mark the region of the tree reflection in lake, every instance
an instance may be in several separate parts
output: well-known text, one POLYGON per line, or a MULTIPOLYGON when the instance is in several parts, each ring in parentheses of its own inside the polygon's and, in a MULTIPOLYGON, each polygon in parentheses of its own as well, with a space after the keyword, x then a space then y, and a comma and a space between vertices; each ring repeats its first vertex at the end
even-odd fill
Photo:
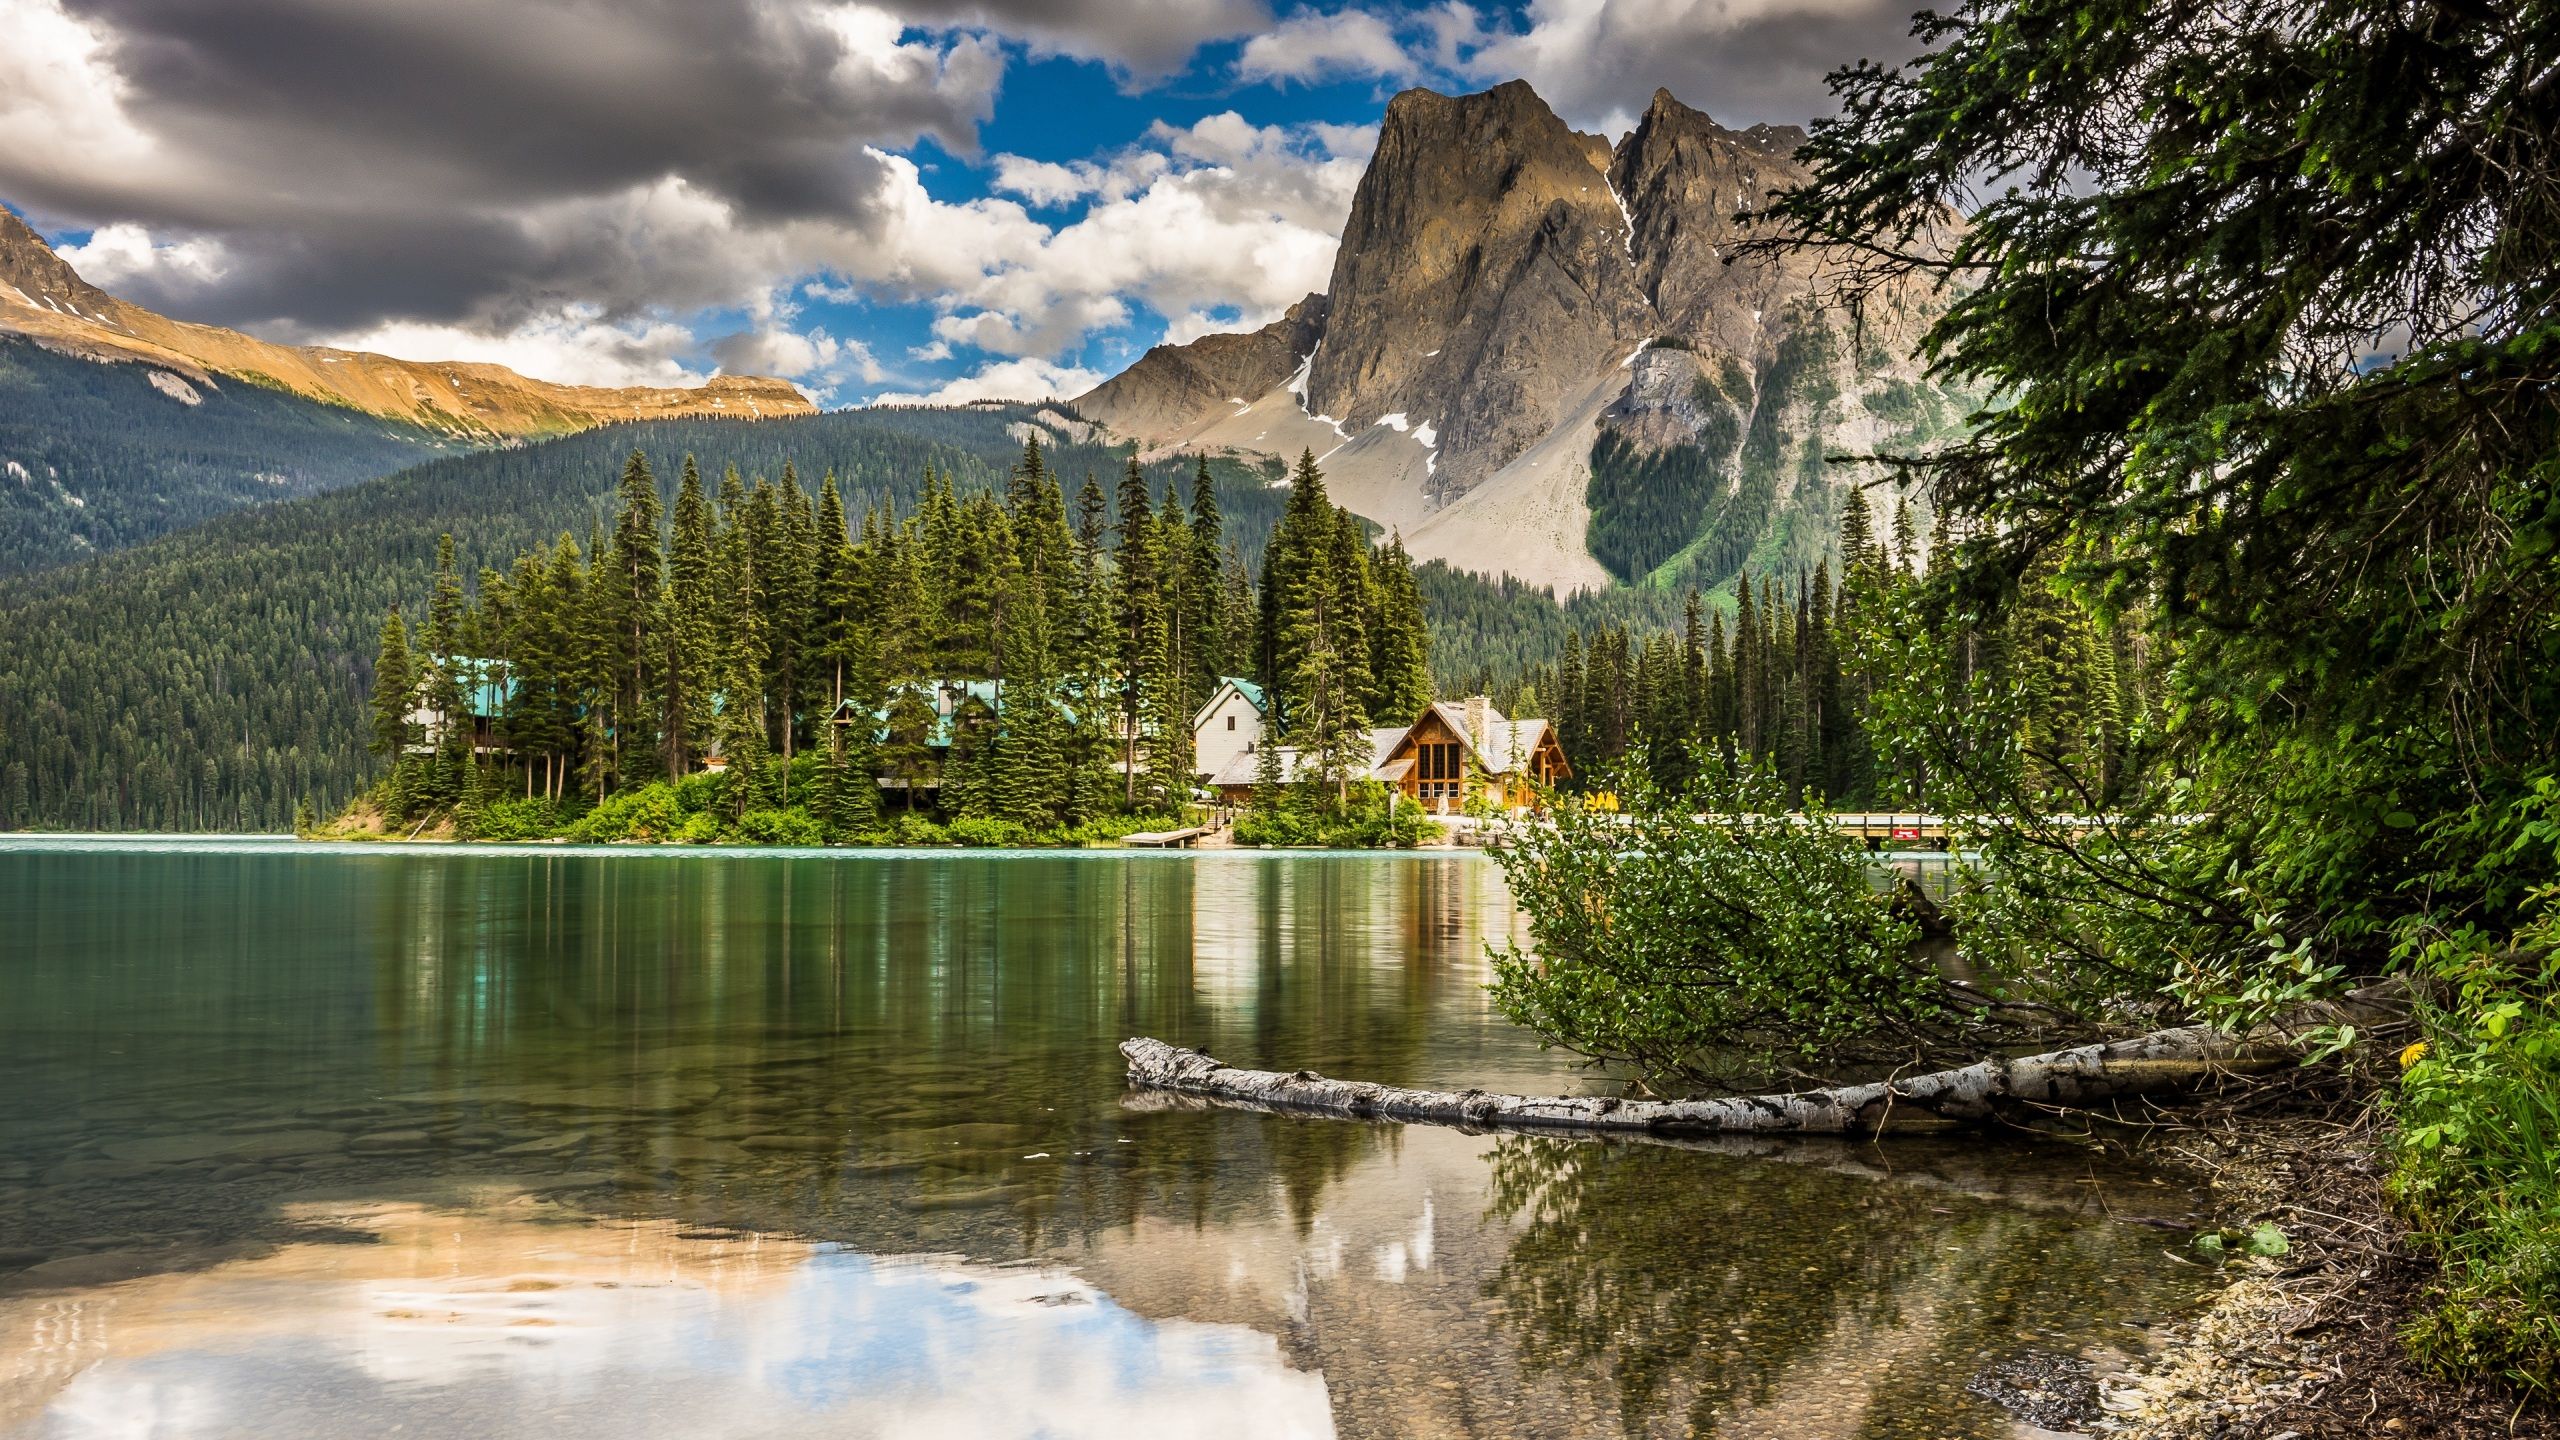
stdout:
MULTIPOLYGON (((1550 1091, 1591 1081, 1489 1012, 1484 947, 1516 924, 1497 868, 1475 856, 725 856, 215 844, 137 846, 0 839, 0 1095, 0 1303, 77 1308, 119 1281, 200 1274, 288 1327, 321 1293, 260 1264, 287 1251, 323 1271, 348 1247, 326 1219, 351 1205, 425 1206, 424 1234, 496 1213, 568 1229, 649 1226, 682 1245, 713 1234, 852 1257, 952 1256, 972 1267, 1062 1267, 1141 1321, 1244 1326, 1299 1378, 1317 1377, 1343 1436, 1674 1434, 1715 1413, 1728 1434, 1827 1434, 1833 1418, 1907 1413, 1915 1436, 1994 1434, 1999 1413, 1962 1391, 1974 1357, 2045 1325, 2076 1349, 2109 1323, 2086 1282, 2120 1259, 2123 1302, 2141 1318, 2169 1263, 2088 1213, 2050 1216, 1957 1197, 1966 1186, 1885 1184, 1778 1163, 1129 1102, 1115 1043, 1148 1032, 1263 1068, 1311 1067, 1405 1083, 1550 1091)), ((471 1281, 503 1295, 521 1261, 483 1250, 471 1281)))
MULTIPOLYGON (((2082 1347, 2062 1336, 2109 1335, 2115 1321, 2173 1311, 2183 1287, 2148 1261, 2157 1233, 2075 1214, 2067 1175, 2021 1186, 2017 1168, 2050 1163, 1996 1150, 1984 1170, 2010 1166, 2005 1204, 1962 1193, 1966 1183, 1902 1184, 1847 1177, 1817 1164, 1727 1158, 1668 1146, 1506 1136, 1490 1152, 1489 1212, 1523 1228, 1487 1285, 1533 1367, 1606 1366, 1627 1433, 1819 1437, 1977 1433, 1982 1407, 1946 1383, 2005 1353, 2082 1347)), ((1815 1162, 1861 1161, 1848 1147, 1810 1141, 1815 1162)))

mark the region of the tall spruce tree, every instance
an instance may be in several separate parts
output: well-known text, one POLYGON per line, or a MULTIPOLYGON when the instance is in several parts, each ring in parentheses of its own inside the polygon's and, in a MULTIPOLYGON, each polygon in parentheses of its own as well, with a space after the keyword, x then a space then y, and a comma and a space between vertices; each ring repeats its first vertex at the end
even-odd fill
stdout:
POLYGON ((713 699, 718 687, 718 662, 715 523, 694 456, 685 456, 672 518, 663 611, 658 628, 664 649, 662 726, 669 779, 679 779, 693 768, 702 746, 712 743, 717 722, 713 699))
POLYGON ((1141 770, 1146 769, 1151 786, 1165 779, 1149 761, 1155 739, 1150 735, 1165 710, 1167 631, 1158 540, 1148 482, 1134 457, 1128 463, 1117 496, 1119 542, 1112 576, 1113 628, 1125 807, 1136 809, 1141 770))
POLYGON ((658 488, 644 452, 635 448, 627 458, 617 488, 617 518, 606 561, 614 580, 598 594, 610 596, 604 616, 611 629, 613 670, 612 709, 617 779, 636 782, 644 769, 658 769, 654 740, 661 718, 658 690, 659 657, 650 632, 660 616, 663 575, 658 488))

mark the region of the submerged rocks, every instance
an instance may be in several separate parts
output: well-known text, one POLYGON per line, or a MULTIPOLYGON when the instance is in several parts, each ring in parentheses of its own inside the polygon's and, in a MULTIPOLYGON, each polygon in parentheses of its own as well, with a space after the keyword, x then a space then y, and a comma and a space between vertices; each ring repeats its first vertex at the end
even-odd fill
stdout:
POLYGON ((312 1155, 339 1149, 344 1139, 337 1131, 313 1128, 249 1134, 175 1134, 111 1143, 101 1148, 111 1160, 156 1165, 188 1163, 211 1160, 246 1162, 312 1155))

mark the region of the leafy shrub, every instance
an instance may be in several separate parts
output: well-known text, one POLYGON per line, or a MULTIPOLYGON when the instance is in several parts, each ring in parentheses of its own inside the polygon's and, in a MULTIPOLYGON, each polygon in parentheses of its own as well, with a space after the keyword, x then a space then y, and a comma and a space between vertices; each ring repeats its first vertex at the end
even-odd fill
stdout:
POLYGON ((1360 781, 1350 785, 1347 803, 1336 808, 1330 791, 1302 786, 1284 794, 1281 805, 1271 810, 1250 810, 1236 821, 1233 835, 1238 844, 1343 848, 1411 848, 1440 834, 1442 829, 1415 805, 1401 802, 1391 788, 1377 781, 1360 781))
POLYGON ((1039 843, 1070 847, 1117 841, 1129 834, 1177 828, 1192 822, 1186 817, 1158 815, 1106 815, 1093 818, 1075 826, 1051 830, 1038 837, 1039 843))
POLYGON ((695 813, 686 817, 672 838, 679 844, 709 844, 718 842, 722 837, 722 826, 717 816, 710 813, 695 813))
POLYGON ((678 806, 685 814, 726 813, 730 776, 720 772, 699 772, 687 776, 676 782, 674 787, 678 806))
POLYGON ((1032 837, 1027 827, 1015 820, 975 816, 963 816, 953 820, 944 828, 949 843, 975 848, 1020 848, 1031 843, 1032 837))
POLYGON ((568 829, 569 838, 589 843, 656 842, 674 838, 684 821, 674 789, 663 782, 653 782, 638 789, 619 792, 607 798, 568 829))
POLYGON ((925 815, 910 812, 900 814, 891 828, 887 843, 907 847, 925 847, 944 846, 952 843, 944 828, 925 815))
POLYGON ((518 798, 493 802, 483 808, 478 818, 475 838, 496 841, 520 841, 549 837, 561 827, 556 805, 547 798, 518 798))
POLYGON ((1816 804, 1801 825, 1788 822, 1786 789, 1766 763, 1733 764, 1708 749, 1696 755, 1696 779, 1677 793, 1656 787, 1639 756, 1598 779, 1599 788, 1617 796, 1621 812, 1571 803, 1558 808, 1553 827, 1530 827, 1497 856, 1531 924, 1535 951, 1508 944, 1493 951, 1495 1005, 1510 1019, 1575 1052, 1635 1066, 1657 1081, 1720 1087, 1743 1075, 1758 1082, 1777 1062, 1862 1067, 1962 1039, 1961 1018, 1933 961, 1917 952, 1918 927, 1875 891, 1864 850, 1836 830, 1816 804))
POLYGON ((739 839, 751 844, 814 847, 823 844, 823 831, 817 820, 801 807, 792 807, 785 809, 761 808, 748 810, 739 819, 736 830, 739 839))
POLYGON ((2418 966, 2437 992, 2418 1006, 2427 1039, 2404 1052, 2391 1197, 2418 1245, 2442 1263, 2428 1307, 2413 1320, 2406 1335, 2417 1355, 2449 1373, 2495 1373, 2542 1395, 2560 1388, 2560 997, 2560 924, 2547 908, 2506 944, 2467 928, 2437 935, 2416 952, 2418 966))

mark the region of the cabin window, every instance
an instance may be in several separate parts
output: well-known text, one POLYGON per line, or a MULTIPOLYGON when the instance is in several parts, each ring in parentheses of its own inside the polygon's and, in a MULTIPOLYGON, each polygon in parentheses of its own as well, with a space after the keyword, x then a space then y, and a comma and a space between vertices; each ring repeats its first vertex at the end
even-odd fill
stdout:
POLYGON ((1230 715, 1226 717, 1226 730, 1233 731, 1236 727, 1236 716, 1230 715))

